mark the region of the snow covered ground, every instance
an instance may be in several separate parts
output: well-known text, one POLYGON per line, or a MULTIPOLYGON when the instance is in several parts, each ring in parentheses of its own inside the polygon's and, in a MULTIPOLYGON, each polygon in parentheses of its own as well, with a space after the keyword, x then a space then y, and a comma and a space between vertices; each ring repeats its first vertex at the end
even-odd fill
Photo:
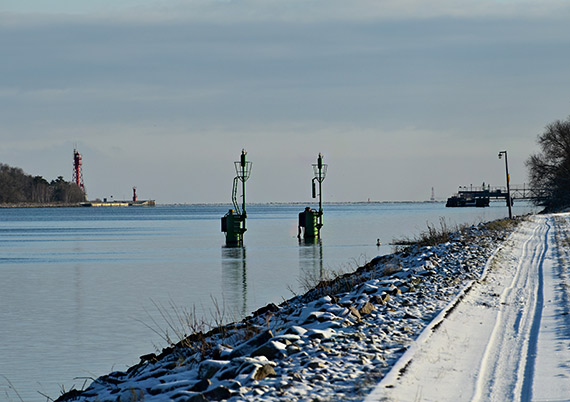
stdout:
POLYGON ((570 214, 537 216, 522 224, 509 240, 490 260, 482 279, 475 283, 464 298, 437 328, 418 339, 407 357, 399 362, 368 397, 368 401, 570 401, 570 325, 569 224, 570 214))
POLYGON ((474 227, 439 246, 414 248, 406 252, 375 259, 356 273, 339 278, 278 306, 269 305, 241 322, 190 337, 156 355, 142 356, 141 363, 124 372, 115 372, 97 379, 85 389, 62 395, 60 401, 276 401, 542 401, 570 401, 570 277, 568 272, 570 253, 570 215, 559 214, 533 217, 522 223, 510 236, 503 230, 474 227))

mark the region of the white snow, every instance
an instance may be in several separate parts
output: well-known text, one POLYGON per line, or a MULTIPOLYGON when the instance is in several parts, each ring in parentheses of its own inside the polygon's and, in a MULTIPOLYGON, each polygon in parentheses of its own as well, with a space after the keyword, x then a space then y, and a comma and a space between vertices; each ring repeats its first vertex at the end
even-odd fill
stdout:
POLYGON ((413 249, 409 252, 379 258, 356 273, 338 280, 335 286, 326 286, 254 314, 244 321, 194 339, 183 347, 169 348, 158 356, 148 356, 126 373, 116 372, 97 379, 85 391, 64 395, 60 400, 97 401, 139 400, 152 401, 203 401, 207 400, 264 401, 570 401, 570 214, 534 216, 521 223, 511 235, 475 227, 442 245, 413 249))
POLYGON ((570 401, 570 333, 568 271, 568 247, 569 215, 558 215, 536 216, 521 225, 508 241, 489 261, 486 273, 470 290, 462 301, 434 332, 427 330, 416 341, 415 351, 403 373, 397 364, 365 401, 570 401))

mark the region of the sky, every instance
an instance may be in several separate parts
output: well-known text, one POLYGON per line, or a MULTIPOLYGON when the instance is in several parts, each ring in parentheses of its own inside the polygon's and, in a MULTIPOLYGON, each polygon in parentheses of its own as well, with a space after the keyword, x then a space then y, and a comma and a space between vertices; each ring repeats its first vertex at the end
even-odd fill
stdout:
POLYGON ((247 202, 310 201, 312 166, 321 151, 329 168, 322 190, 325 202, 358 201, 428 200, 433 188, 437 199, 445 199, 463 185, 505 185, 505 163, 497 158, 498 151, 507 150, 512 185, 527 182, 526 158, 539 150, 535 140, 547 124, 570 116, 570 24, 570 3, 564 0, 519 1, 497 0, 246 0, 0 0, 0 162, 22 168, 27 174, 71 180, 74 147, 83 155, 83 175, 88 198, 130 199, 134 185, 141 199, 154 199, 159 203, 230 203, 235 164, 244 148, 253 169, 247 184, 247 202))

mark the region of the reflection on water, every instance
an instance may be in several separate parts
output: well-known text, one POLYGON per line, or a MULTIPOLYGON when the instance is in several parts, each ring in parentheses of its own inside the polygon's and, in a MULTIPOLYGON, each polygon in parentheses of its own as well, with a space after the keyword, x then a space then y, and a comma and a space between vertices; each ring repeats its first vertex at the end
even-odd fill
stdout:
POLYGON ((229 303, 232 309, 232 313, 238 313, 239 318, 244 318, 247 314, 247 272, 246 247, 224 247, 222 249, 222 284, 225 301, 229 303))
POLYGON ((74 273, 73 278, 73 286, 75 295, 74 299, 75 301, 75 305, 73 309, 74 321, 74 329, 73 334, 77 337, 81 336, 81 323, 84 318, 84 298, 83 283, 82 272, 80 264, 75 264, 73 270, 74 273))
MULTIPOLYGON (((246 247, 232 247, 222 246, 221 251, 222 279, 222 286, 224 301, 225 305, 231 310, 231 319, 240 319, 245 317, 251 312, 248 303, 247 258, 246 247)), ((299 248, 299 280, 302 288, 314 285, 324 279, 324 261, 323 244, 321 239, 314 238, 312 239, 298 239, 299 248)))
POLYGON ((322 280, 324 275, 323 260, 323 248, 322 239, 318 238, 309 239, 299 239, 299 264, 300 280, 303 287, 310 287, 322 280))

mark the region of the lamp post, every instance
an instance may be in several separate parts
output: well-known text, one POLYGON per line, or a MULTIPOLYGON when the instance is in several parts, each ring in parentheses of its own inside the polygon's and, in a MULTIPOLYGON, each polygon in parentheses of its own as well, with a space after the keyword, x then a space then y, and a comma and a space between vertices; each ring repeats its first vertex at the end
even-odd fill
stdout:
POLYGON ((500 151, 497 158, 501 159, 503 154, 505 157, 506 181, 507 189, 507 203, 509 215, 509 219, 512 219, 512 205, 510 193, 510 176, 508 170, 508 163, 507 152, 506 150, 504 151, 500 151))

